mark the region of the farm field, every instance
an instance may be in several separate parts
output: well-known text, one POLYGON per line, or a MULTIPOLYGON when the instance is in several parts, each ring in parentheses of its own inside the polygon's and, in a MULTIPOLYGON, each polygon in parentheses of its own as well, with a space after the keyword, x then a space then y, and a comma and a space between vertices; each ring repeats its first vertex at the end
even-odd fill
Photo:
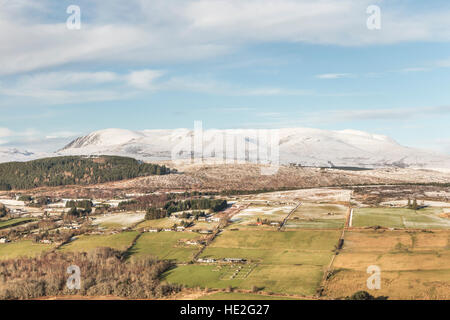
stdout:
POLYGON ((181 241, 188 240, 199 239, 202 237, 196 233, 188 232, 160 232, 158 233, 144 233, 138 240, 133 248, 131 248, 130 252, 133 258, 137 258, 156 257, 160 259, 174 260, 177 262, 189 262, 199 250, 199 246, 193 245, 182 244, 181 241))
POLYGON ((34 220, 35 219, 27 218, 14 218, 12 219, 4 220, 0 220, 0 229, 11 227, 29 222, 34 220))
POLYGON ((349 295, 359 290, 367 290, 366 281, 369 275, 365 272, 368 266, 375 265, 381 268, 381 290, 376 290, 375 294, 387 296, 391 299, 450 299, 450 232, 445 230, 432 232, 434 233, 396 230, 397 231, 353 231, 347 232, 344 247, 336 258, 334 264, 335 275, 327 282, 325 295, 335 298, 349 295))
POLYGON ((219 222, 210 222, 198 221, 194 221, 194 225, 189 229, 195 230, 199 229, 204 230, 212 230, 216 228, 219 224, 219 222))
POLYGON ((260 263, 277 265, 280 264, 301 264, 316 265, 320 266, 325 264, 330 261, 332 253, 331 250, 296 250, 292 249, 272 250, 268 248, 256 249, 258 248, 229 248, 207 247, 200 257, 205 258, 211 258, 220 259, 229 257, 242 258, 260 263))
POLYGON ((447 300, 450 299, 450 270, 401 271, 381 271, 381 290, 368 290, 366 286, 366 281, 369 275, 365 271, 347 270, 341 270, 327 282, 325 294, 332 298, 342 298, 350 295, 355 292, 362 290, 369 291, 370 294, 377 296, 387 296, 389 300, 393 300, 404 299, 408 300, 427 299, 443 299, 447 300))
POLYGON ((218 293, 208 294, 200 297, 196 300, 301 300, 295 298, 283 296, 269 295, 265 295, 248 293, 232 292, 216 292, 218 293))
POLYGON ((230 257, 243 258, 265 264, 294 264, 323 265, 327 263, 331 257, 334 246, 337 242, 339 237, 339 231, 314 231, 310 230, 298 231, 287 231, 283 232, 259 230, 251 230, 235 231, 225 230, 222 234, 218 235, 214 241, 205 249, 201 256, 205 258, 214 258, 218 259, 230 257))
POLYGON ((223 289, 230 287, 251 290, 254 286, 266 292, 306 295, 313 295, 320 282, 322 275, 322 268, 317 266, 299 265, 258 265, 244 278, 239 278, 229 279, 228 276, 230 268, 237 268, 237 266, 225 266, 218 270, 218 265, 194 265, 180 266, 165 273, 164 279, 170 283, 178 283, 190 287, 214 288, 223 289))
POLYGON ((415 211, 410 209, 402 208, 354 208, 352 227, 379 226, 397 228, 412 228, 441 229, 450 228, 450 220, 445 218, 439 217, 440 210, 436 208, 428 208, 415 211))
POLYGON ((302 203, 290 217, 286 223, 284 228, 293 229, 297 228, 302 229, 304 228, 309 229, 340 229, 344 226, 348 208, 347 206, 336 204, 324 204, 302 203))
POLYGON ((252 205, 247 208, 243 210, 238 214, 232 217, 232 221, 236 224, 241 225, 245 225, 252 224, 256 223, 258 219, 264 220, 265 219, 275 222, 280 222, 284 220, 284 219, 295 206, 276 206, 256 205, 252 205))
POLYGON ((18 258, 22 256, 25 257, 33 257, 47 251, 49 251, 56 246, 52 244, 47 244, 35 243, 30 240, 21 240, 23 241, 12 242, 10 243, 0 244, 0 260, 18 258))
POLYGON ((137 228, 171 228, 174 224, 178 222, 178 220, 176 220, 168 218, 161 218, 163 219, 147 220, 146 220, 140 223, 135 227, 137 228))
POLYGON ((134 231, 124 232, 115 234, 107 235, 82 235, 73 241, 60 247, 59 250, 64 251, 71 251, 80 252, 93 250, 99 247, 108 247, 119 250, 124 250, 130 246, 138 234, 138 232, 134 231))
POLYGON ((347 213, 348 207, 343 205, 335 204, 322 204, 306 203, 302 203, 291 216, 292 217, 306 218, 317 219, 345 219, 347 213))
POLYGON ((97 225, 106 228, 119 228, 128 227, 133 225, 143 220, 144 220, 145 214, 143 213, 120 213, 116 214, 111 214, 97 217, 92 224, 97 225))
POLYGON ((314 294, 320 284, 324 269, 331 259, 332 251, 338 240, 340 234, 339 230, 325 230, 321 231, 311 230, 276 232, 278 231, 256 230, 248 229, 236 231, 228 230, 219 235, 215 239, 202 253, 200 257, 217 259, 230 258, 240 258, 248 260, 248 264, 238 264, 231 266, 220 264, 198 264, 179 266, 166 273, 165 278, 168 282, 179 283, 189 287, 203 287, 223 289, 230 286, 246 290, 256 287, 265 292, 270 292, 282 294, 296 294, 304 296, 310 296, 314 294), (236 272, 235 276, 229 278, 230 268, 236 272), (250 268, 249 272, 244 268, 250 268))
POLYGON ((308 189, 302 189, 296 190, 282 191, 252 195, 250 199, 265 201, 303 201, 311 203, 323 203, 348 202, 351 197, 351 190, 342 189, 338 188, 310 188, 308 189))
POLYGON ((297 228, 302 229, 341 229, 344 227, 345 221, 344 219, 299 219, 293 218, 295 219, 289 219, 286 223, 284 227, 288 229, 293 229, 297 228))
POLYGON ((305 250, 310 251, 318 250, 331 251, 339 238, 340 232, 332 230, 318 231, 313 230, 291 231, 282 232, 261 230, 243 230, 233 231, 227 229, 217 236, 213 243, 208 246, 208 248, 221 248, 225 249, 230 248, 253 249, 269 249, 273 251, 280 250, 305 250))

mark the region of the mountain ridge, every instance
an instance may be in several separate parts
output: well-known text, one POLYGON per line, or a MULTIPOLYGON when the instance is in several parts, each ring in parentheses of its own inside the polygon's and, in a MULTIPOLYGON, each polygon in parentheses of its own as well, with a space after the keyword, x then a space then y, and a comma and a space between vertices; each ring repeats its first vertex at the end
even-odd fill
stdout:
MULTIPOLYGON (((280 164, 287 164, 292 163, 304 166, 328 167, 333 166, 349 166, 369 168, 388 167, 402 167, 431 169, 450 168, 450 156, 440 154, 402 146, 388 136, 350 129, 338 131, 333 131, 310 128, 286 128, 282 129, 270 129, 262 132, 279 135, 279 158, 280 164)), ((189 159, 193 150, 195 156, 220 160, 214 152, 210 154, 197 154, 191 147, 196 131, 188 129, 157 129, 136 131, 112 128, 92 132, 87 135, 77 138, 55 153, 62 155, 75 155, 106 154, 128 156, 147 161, 171 160, 173 156, 173 149, 178 147, 180 159, 189 159)), ((202 131, 203 148, 209 150, 216 142, 218 135, 245 137, 246 148, 245 152, 249 153, 256 152, 258 145, 252 134, 256 131, 251 129, 226 129, 220 130, 211 129, 202 131)), ((234 159, 241 160, 248 160, 238 157, 234 153, 234 159)), ((224 159, 233 159, 233 156, 224 155, 224 159)))

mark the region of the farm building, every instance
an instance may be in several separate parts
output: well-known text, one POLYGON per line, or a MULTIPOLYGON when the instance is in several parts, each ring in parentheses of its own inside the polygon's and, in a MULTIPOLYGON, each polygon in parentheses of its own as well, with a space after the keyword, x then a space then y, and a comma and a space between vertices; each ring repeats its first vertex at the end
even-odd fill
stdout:
POLYGON ((197 260, 198 262, 203 263, 215 263, 216 261, 215 259, 209 258, 201 258, 197 260))
POLYGON ((247 260, 242 258, 224 258, 223 260, 224 262, 233 263, 243 263, 247 262, 247 260))
POLYGON ((210 234, 213 232, 210 230, 199 230, 198 233, 203 234, 210 234))

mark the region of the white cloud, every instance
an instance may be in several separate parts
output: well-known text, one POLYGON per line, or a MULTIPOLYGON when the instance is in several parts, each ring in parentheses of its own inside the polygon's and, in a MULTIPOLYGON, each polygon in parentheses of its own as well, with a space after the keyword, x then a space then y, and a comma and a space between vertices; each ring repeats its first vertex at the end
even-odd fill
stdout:
POLYGON ((10 129, 6 128, 4 128, 0 127, 0 138, 8 137, 12 135, 13 133, 10 129))
POLYGON ((16 81, 8 81, 8 83, 0 83, 0 94, 11 98, 22 99, 31 99, 35 102, 40 102, 52 104, 67 103, 74 103, 117 100, 130 98, 137 94, 139 90, 145 90, 150 88, 152 81, 162 74, 161 72, 152 70, 141 70, 131 72, 127 74, 120 74, 113 72, 104 71, 96 72, 80 72, 62 71, 45 73, 45 72, 31 74, 17 77, 16 81), (135 90, 125 90, 124 84, 132 86, 135 90))
POLYGON ((426 117, 450 115, 450 106, 427 106, 429 107, 378 109, 347 109, 320 111, 304 111, 293 113, 277 113, 276 119, 274 113, 268 112, 262 112, 256 113, 259 117, 266 118, 271 121, 266 123, 262 122, 258 122, 253 124, 277 126, 316 126, 344 123, 354 123, 366 121, 389 120, 395 121, 397 126, 402 121, 408 121, 421 117, 426 118, 426 117))
POLYGON ((79 135, 79 132, 64 131, 60 131, 47 134, 32 128, 30 128, 20 131, 16 131, 5 128, 0 128, 0 146, 8 148, 17 148, 21 150, 27 150, 39 152, 52 152, 63 146, 79 135))
POLYGON ((19 98, 19 102, 30 101, 34 103, 57 104, 63 104, 120 100, 129 99, 144 94, 160 91, 184 91, 233 96, 275 96, 279 95, 292 96, 311 95, 315 93, 309 90, 272 87, 250 87, 219 81, 209 76, 200 75, 192 77, 169 76, 165 79, 160 78, 166 73, 159 70, 144 69, 132 71, 126 74, 105 71, 93 72, 80 72, 62 71, 46 73, 44 72, 21 76, 7 83, 0 83, 0 95, 17 100, 11 101, 3 99, 1 106, 13 105, 19 98))
POLYGON ((158 84, 158 89, 163 90, 186 91, 225 95, 230 96, 265 96, 288 95, 309 95, 313 94, 310 90, 292 89, 273 87, 246 87, 241 85, 222 82, 208 76, 199 76, 195 77, 173 77, 162 83, 158 84))
POLYGON ((450 67, 450 57, 449 59, 443 60, 438 61, 437 64, 438 67, 442 67, 447 68, 445 67, 450 67))
POLYGON ((29 140, 35 138, 37 134, 38 134, 36 130, 32 129, 31 128, 23 131, 14 131, 8 128, 2 127, 0 127, 0 138, 2 138, 0 144, 5 144, 11 140, 12 139, 19 138, 25 140, 29 140))
POLYGON ((56 88, 69 87, 75 85, 88 85, 106 83, 117 81, 121 78, 119 75, 113 72, 68 72, 60 71, 58 72, 40 73, 22 76, 17 80, 19 87, 32 89, 37 88, 56 88))
POLYGON ((83 3, 81 30, 67 30, 65 23, 67 14, 50 1, 42 1, 38 6, 34 0, 24 1, 9 1, 4 4, 0 13, 0 36, 2 43, 0 50, 0 74, 13 74, 68 64, 91 61, 112 62, 131 62, 142 67, 150 63, 167 61, 176 62, 213 57, 231 52, 245 45, 273 42, 298 42, 352 46, 387 44, 414 41, 450 41, 450 24, 448 9, 416 12, 408 7, 408 1, 385 7, 381 2, 382 30, 368 30, 366 26, 366 8, 374 0, 343 0, 339 1, 331 0, 312 1, 300 0, 227 0, 176 0, 172 1, 160 0, 147 1, 131 0, 124 4, 119 1, 92 1, 83 3))
POLYGON ((57 131, 59 132, 54 132, 46 135, 45 138, 48 139, 61 139, 72 138, 78 136, 79 136, 79 132, 65 131, 57 131))
POLYGON ((356 121, 372 120, 405 120, 418 117, 419 116, 426 116, 450 114, 450 106, 434 106, 430 107, 404 108, 377 109, 345 110, 339 110, 327 111, 326 113, 320 112, 313 112, 301 115, 303 119, 310 122, 319 123, 327 122, 332 123, 356 121))
POLYGON ((333 79, 344 78, 353 77, 356 75, 349 73, 328 73, 326 74, 322 74, 316 75, 316 78, 323 79, 333 79))
POLYGON ((406 73, 415 72, 420 72, 429 71, 430 69, 431 68, 421 67, 408 67, 410 68, 405 68, 399 71, 404 72, 408 72, 406 73))
POLYGON ((163 75, 163 72, 159 71, 151 70, 143 70, 139 71, 134 71, 125 77, 127 81, 130 85, 140 89, 148 90, 149 89, 154 89, 153 83, 155 80, 163 75))

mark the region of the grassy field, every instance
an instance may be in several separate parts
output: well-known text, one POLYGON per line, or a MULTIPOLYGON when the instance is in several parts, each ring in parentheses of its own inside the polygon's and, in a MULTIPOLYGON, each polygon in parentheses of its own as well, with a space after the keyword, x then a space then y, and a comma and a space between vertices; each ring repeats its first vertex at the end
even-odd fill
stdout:
POLYGON ((303 219, 289 219, 284 227, 288 229, 291 228, 298 228, 302 229, 304 228, 309 229, 307 228, 314 229, 342 229, 345 223, 345 219, 313 219, 309 220, 303 219))
POLYGON ((306 203, 302 203, 292 215, 291 217, 308 218, 320 218, 329 217, 340 218, 344 219, 347 213, 348 208, 346 206, 335 204, 320 204, 306 203))
POLYGON ((0 259, 2 260, 16 258, 23 256, 26 257, 32 257, 52 249, 56 246, 52 244, 46 244, 36 243, 30 240, 25 240, 3 244, 0 244, 0 259))
POLYGON ((158 233, 144 233, 138 240, 135 246, 132 248, 130 252, 134 258, 157 257, 160 259, 166 259, 175 260, 178 262, 189 262, 193 257, 195 253, 199 251, 199 247, 191 245, 181 244, 180 241, 202 238, 198 234, 189 232, 160 232, 158 233))
POLYGON ((271 295, 265 295, 248 293, 230 292, 216 292, 218 293, 208 294, 200 297, 196 300, 300 300, 291 297, 271 295))
POLYGON ((268 248, 263 249, 251 248, 229 248, 207 247, 200 257, 206 258, 214 258, 218 259, 225 258, 243 258, 260 263, 277 265, 280 264, 287 264, 291 265, 298 264, 304 264, 321 266, 330 261, 332 255, 331 250, 296 250, 292 249, 272 250, 268 248))
POLYGON ((274 231, 247 230, 245 231, 235 231, 225 230, 222 234, 218 235, 210 247, 235 248, 244 248, 267 249, 279 250, 288 249, 299 250, 303 249, 308 250, 331 250, 339 237, 340 231, 317 231, 309 230, 280 232, 274 231))
POLYGON ((243 210, 238 214, 233 217, 232 221, 237 225, 243 225, 252 224, 256 223, 258 219, 264 220, 265 219, 275 222, 282 222, 289 213, 293 208, 292 206, 282 206, 276 207, 261 205, 253 205, 243 210))
POLYGON ((144 219, 145 213, 137 213, 125 212, 123 213, 109 214, 105 215, 97 216, 95 220, 94 219, 94 224, 98 225, 104 228, 111 229, 119 229, 129 227, 133 225, 138 223, 144 219))
POLYGON ((226 230, 215 239, 202 253, 202 257, 212 257, 217 259, 226 258, 243 258, 249 260, 249 264, 229 266, 217 264, 205 265, 196 264, 181 266, 169 271, 165 275, 166 281, 183 284, 188 287, 203 287, 224 289, 230 286, 242 289, 249 290, 256 287, 266 292, 285 294, 294 294, 306 296, 313 295, 320 283, 324 268, 330 261, 333 249, 338 240, 340 232, 332 230, 317 231, 309 230, 279 232, 275 231, 246 229, 237 231, 226 230))
POLYGON ((381 232, 371 231, 353 231, 347 232, 344 247, 340 254, 335 258, 334 267, 338 272, 327 282, 325 294, 334 298, 349 295, 359 290, 367 290, 366 281, 369 276, 366 272, 368 266, 373 265, 380 267, 382 284, 380 289, 372 293, 376 295, 386 295, 393 299, 450 299, 450 232, 446 230, 436 231, 432 233, 405 231, 398 230, 381 232))
POLYGON ((450 299, 450 270, 400 271, 381 271, 381 286, 380 290, 367 290, 366 281, 369 276, 365 271, 349 270, 340 270, 332 279, 328 281, 325 292, 326 295, 335 298, 342 298, 361 290, 367 291, 376 296, 388 296, 389 300, 402 299, 442 299, 446 300, 450 299))
POLYGON ((316 231, 308 230, 279 232, 275 231, 255 230, 235 231, 225 230, 223 233, 216 237, 215 241, 206 248, 201 257, 207 257, 222 258, 229 257, 246 258, 252 260, 257 260, 261 263, 270 264, 302 264, 323 265, 332 255, 331 251, 338 240, 339 236, 339 231, 316 231))
POLYGON ((290 229, 298 228, 303 229, 303 228, 326 229, 341 229, 344 225, 348 209, 346 206, 335 204, 324 204, 302 203, 290 217, 286 224, 286 228, 292 228, 290 229))
POLYGON ((217 265, 203 265, 191 264, 187 265, 179 266, 167 272, 163 275, 163 279, 171 283, 177 283, 182 284, 188 287, 216 288, 223 289, 227 288, 229 286, 238 287, 242 284, 242 279, 222 280, 229 270, 225 269, 226 268, 219 269, 217 265))
POLYGON ((353 222, 352 226, 356 227, 373 226, 379 226, 397 228, 420 228, 437 229, 450 228, 450 220, 439 217, 435 209, 430 210, 422 209, 417 211, 403 208, 355 208, 353 216, 353 222))
POLYGON ((11 227, 29 222, 35 220, 31 218, 14 218, 12 219, 4 220, 0 220, 0 229, 11 227))
POLYGON ((135 227, 137 228, 170 228, 178 221, 176 220, 175 220, 167 218, 162 218, 164 219, 146 220, 140 223, 135 227))
POLYGON ((240 278, 228 279, 225 275, 229 273, 228 268, 218 269, 218 265, 184 265, 171 270, 164 275, 164 279, 170 283, 179 283, 188 287, 215 288, 224 289, 230 287, 250 290, 255 286, 267 292, 297 294, 302 295, 313 295, 320 282, 322 275, 322 268, 317 266, 310 266, 306 265, 302 266, 290 265, 261 265, 257 266, 244 278, 240 278))
POLYGON ((209 222, 199 221, 195 221, 194 224, 195 225, 189 228, 194 230, 196 229, 207 230, 212 230, 216 228, 219 224, 219 222, 209 222))
POLYGON ((108 247, 119 250, 124 250, 131 245, 133 241, 138 234, 139 233, 135 231, 106 235, 81 235, 75 240, 69 243, 62 246, 59 250, 66 251, 77 251, 75 252, 89 251, 99 247, 108 247))

